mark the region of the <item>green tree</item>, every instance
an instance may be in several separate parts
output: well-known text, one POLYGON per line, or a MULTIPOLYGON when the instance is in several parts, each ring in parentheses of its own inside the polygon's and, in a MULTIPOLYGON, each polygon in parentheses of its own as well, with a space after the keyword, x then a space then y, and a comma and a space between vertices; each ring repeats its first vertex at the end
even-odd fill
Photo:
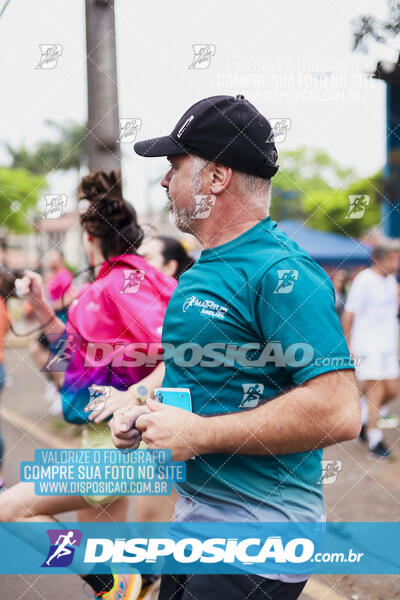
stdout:
POLYGON ((383 181, 381 172, 367 179, 359 179, 351 168, 342 168, 324 150, 301 148, 296 150, 281 153, 279 161, 281 168, 273 180, 271 211, 272 217, 281 220, 287 218, 298 218, 307 220, 307 225, 313 228, 358 237, 380 221, 380 206, 383 190, 383 181), (350 195, 367 195, 370 200, 363 217, 359 219, 349 218, 350 195))
POLYGON ((56 141, 42 140, 31 151, 23 144, 18 147, 14 147, 9 144, 5 145, 11 157, 11 169, 2 169, 3 176, 0 180, 1 192, 0 191, 1 204, 0 217, 8 229, 21 233, 28 231, 30 222, 25 213, 29 207, 33 214, 38 201, 46 185, 45 175, 53 171, 75 169, 80 180, 80 169, 85 157, 84 139, 86 134, 84 126, 71 121, 61 124, 48 120, 46 124, 56 130, 58 134, 56 141))
POLYGON ((332 189, 328 191, 315 190, 303 199, 303 209, 309 225, 316 229, 344 234, 357 238, 374 226, 380 223, 380 206, 383 182, 381 171, 370 178, 354 181, 345 189, 332 189), (368 203, 361 218, 351 218, 349 211, 350 205, 350 199, 351 195, 368 196, 368 203))
POLYGON ((30 215, 36 207, 40 196, 46 186, 46 182, 45 177, 33 174, 25 169, 15 169, 0 167, 0 227, 16 233, 23 233, 28 232, 31 226, 30 215))
POLYGON ((353 169, 343 168, 339 165, 323 150, 303 147, 298 149, 280 153, 279 159, 280 169, 273 180, 271 211, 271 215, 279 220, 286 218, 302 218, 309 212, 308 204, 305 212, 304 207, 305 199, 317 191, 328 193, 336 186, 357 180, 353 169))
POLYGON ((84 142, 86 133, 83 125, 75 123, 71 121, 61 124, 49 120, 45 123, 54 129, 58 131, 58 140, 54 141, 48 141, 46 140, 39 142, 33 150, 28 150, 24 144, 18 147, 14 147, 8 144, 5 145, 12 159, 12 166, 16 168, 24 168, 36 174, 47 174, 52 171, 57 170, 64 170, 75 169, 79 173, 82 163, 85 158, 85 151, 84 142))
POLYGON ((293 183, 297 182, 297 186, 304 185, 304 190, 319 188, 324 189, 328 189, 331 184, 338 183, 345 179, 354 179, 356 176, 353 170, 349 168, 343 168, 323 150, 311 148, 302 147, 298 149, 280 153, 279 160, 281 167, 274 179, 274 183, 279 187, 284 189, 288 186, 293 188, 293 183))
POLYGON ((368 43, 372 40, 379 43, 387 43, 391 38, 395 38, 400 32, 400 4, 399 0, 388 0, 388 12, 387 17, 381 20, 370 14, 365 14, 360 16, 353 20, 353 50, 360 50, 364 52, 368 51, 368 43))

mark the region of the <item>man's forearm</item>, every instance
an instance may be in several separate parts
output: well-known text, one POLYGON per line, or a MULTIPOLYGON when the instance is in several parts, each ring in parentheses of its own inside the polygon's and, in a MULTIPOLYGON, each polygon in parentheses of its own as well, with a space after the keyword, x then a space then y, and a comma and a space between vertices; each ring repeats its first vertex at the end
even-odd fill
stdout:
MULTIPOLYGON (((199 454, 215 453, 232 454, 271 454, 276 455, 307 451, 327 446, 354 437, 357 433, 357 425, 358 397, 355 385, 346 391, 349 395, 349 402, 336 411, 334 403, 330 403, 329 390, 322 388, 318 383, 314 386, 301 386, 257 408, 240 413, 204 418, 198 436, 199 454)), ((350 380, 353 376, 343 371, 343 377, 350 380)), ((331 390, 332 397, 336 392, 331 390)))

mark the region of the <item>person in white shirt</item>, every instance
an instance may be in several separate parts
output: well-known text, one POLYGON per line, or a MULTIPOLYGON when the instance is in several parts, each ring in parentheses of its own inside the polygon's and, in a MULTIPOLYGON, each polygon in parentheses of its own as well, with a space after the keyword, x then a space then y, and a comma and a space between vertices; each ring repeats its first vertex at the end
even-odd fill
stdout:
POLYGON ((394 240, 384 240, 372 250, 372 266, 362 271, 355 277, 348 296, 343 316, 342 325, 350 350, 354 358, 357 378, 360 385, 360 391, 366 397, 368 417, 360 438, 369 442, 370 451, 377 457, 390 457, 390 451, 384 443, 382 431, 378 426, 380 408, 398 395, 399 389, 399 358, 398 354, 399 338, 398 313, 399 307, 399 287, 396 278, 400 265, 400 243, 394 240))

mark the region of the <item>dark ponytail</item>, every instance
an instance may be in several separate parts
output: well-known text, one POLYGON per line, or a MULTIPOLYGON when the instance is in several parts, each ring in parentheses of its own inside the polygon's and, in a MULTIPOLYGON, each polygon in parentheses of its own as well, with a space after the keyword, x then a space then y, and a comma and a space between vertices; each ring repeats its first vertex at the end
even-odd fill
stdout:
POLYGON ((188 255, 185 249, 179 241, 172 237, 168 236, 158 236, 154 239, 160 240, 163 244, 162 253, 164 261, 164 264, 169 262, 171 260, 177 260, 177 269, 174 277, 177 279, 194 264, 194 260, 188 255))
POLYGON ((112 171, 108 173, 98 171, 83 177, 78 192, 79 201, 87 201, 88 205, 80 215, 80 222, 84 230, 89 234, 100 239, 100 247, 106 260, 118 255, 135 253, 143 240, 144 234, 138 223, 135 209, 123 199, 122 193, 121 176, 120 171, 112 171))

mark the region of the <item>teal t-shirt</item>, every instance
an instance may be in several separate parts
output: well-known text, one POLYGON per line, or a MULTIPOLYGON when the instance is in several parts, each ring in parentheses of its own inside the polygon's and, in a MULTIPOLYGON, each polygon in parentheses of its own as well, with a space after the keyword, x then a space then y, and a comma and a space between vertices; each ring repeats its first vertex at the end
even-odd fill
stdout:
MULTIPOLYGON (((182 275, 167 308, 163 329, 163 336, 166 370, 163 387, 190 387, 193 412, 205 416, 240 412, 252 409, 323 373, 340 369, 353 368, 344 336, 335 309, 333 285, 321 267, 268 217, 232 241, 214 248, 204 250, 192 268, 182 275)), ((187 481, 176 486, 178 493, 193 500, 232 511, 235 506, 244 508, 258 520, 320 520, 324 513, 321 479, 321 450, 281 455, 206 454, 187 461, 187 481)))

